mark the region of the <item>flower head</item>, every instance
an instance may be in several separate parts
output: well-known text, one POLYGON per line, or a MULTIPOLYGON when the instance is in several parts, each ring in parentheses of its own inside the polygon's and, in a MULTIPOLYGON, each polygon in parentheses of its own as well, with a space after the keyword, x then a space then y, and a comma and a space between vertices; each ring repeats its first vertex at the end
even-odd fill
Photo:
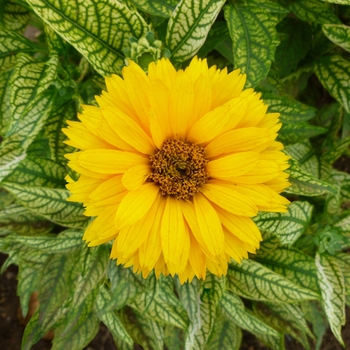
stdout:
POLYGON ((72 193, 70 200, 84 203, 86 215, 96 217, 85 232, 84 238, 92 247, 114 239, 111 255, 119 264, 123 264, 146 276, 154 269, 157 276, 178 274, 181 281, 192 280, 194 276, 205 278, 207 269, 218 276, 226 274, 228 263, 231 258, 239 262, 258 249, 262 236, 252 219, 259 211, 284 212, 289 201, 278 194, 289 185, 288 176, 284 171, 288 166, 288 158, 282 151, 283 145, 275 140, 280 126, 277 113, 266 113, 267 107, 253 89, 243 90, 246 78, 238 70, 228 73, 226 69, 208 68, 206 61, 194 58, 185 70, 176 71, 169 60, 163 59, 149 65, 148 75, 134 62, 123 69, 123 78, 116 75, 106 78, 107 92, 96 98, 99 107, 85 106, 79 122, 69 122, 69 127, 63 130, 69 138, 66 143, 81 150, 67 155, 70 167, 81 175, 76 182, 67 176, 67 187, 72 193))

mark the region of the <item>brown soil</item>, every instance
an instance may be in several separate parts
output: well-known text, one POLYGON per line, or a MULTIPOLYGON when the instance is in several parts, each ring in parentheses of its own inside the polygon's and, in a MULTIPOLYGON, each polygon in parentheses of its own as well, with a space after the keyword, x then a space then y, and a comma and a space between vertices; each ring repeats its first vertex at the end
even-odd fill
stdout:
MULTIPOLYGON (((19 312, 19 300, 16 294, 17 279, 16 278, 18 270, 16 266, 12 265, 0 276, 0 346, 1 350, 20 350, 21 346, 21 341, 23 333, 25 327, 20 321, 18 316, 19 312)), ((95 338, 85 349, 88 350, 117 350, 112 336, 106 327, 101 323, 100 331, 95 338)), ((265 350, 269 349, 262 344, 253 336, 249 332, 244 332, 244 335, 241 350, 265 350)), ((328 330, 321 347, 321 350, 340 350, 344 349, 335 339, 330 330, 328 330)), ((342 335, 345 342, 345 349, 350 349, 350 309, 347 309, 347 324, 343 329, 342 335)), ((38 343, 33 346, 31 350, 47 350, 51 349, 51 342, 42 338, 38 343)), ((304 348, 297 342, 290 338, 286 338, 286 350, 304 350, 304 348)), ((6 256, 0 253, 0 266, 4 263, 6 256)))

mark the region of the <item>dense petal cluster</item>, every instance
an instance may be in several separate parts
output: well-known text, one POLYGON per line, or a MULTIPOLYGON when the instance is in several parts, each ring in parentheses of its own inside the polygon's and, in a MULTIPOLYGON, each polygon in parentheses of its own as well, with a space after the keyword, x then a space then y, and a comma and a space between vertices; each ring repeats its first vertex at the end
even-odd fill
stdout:
POLYGON ((244 90, 245 78, 238 70, 228 73, 226 69, 208 68, 206 60, 194 58, 185 70, 176 71, 168 59, 149 64, 148 75, 133 61, 122 72, 123 78, 116 75, 106 78, 107 92, 96 98, 99 107, 85 106, 79 122, 69 122, 69 127, 64 130, 69 139, 66 143, 80 150, 67 155, 70 167, 81 175, 76 182, 67 176, 67 187, 72 194, 69 200, 83 202, 86 209, 85 215, 95 217, 83 236, 91 247, 114 240, 110 258, 147 276, 153 269, 157 275, 178 274, 182 282, 198 277, 204 279, 207 270, 219 276, 226 274, 228 263, 231 258, 239 262, 258 249, 262 236, 252 219, 259 211, 284 212, 289 201, 278 194, 289 185, 288 176, 284 171, 288 166, 288 158, 282 151, 283 145, 275 140, 280 126, 278 113, 267 113, 267 107, 253 89, 244 90))

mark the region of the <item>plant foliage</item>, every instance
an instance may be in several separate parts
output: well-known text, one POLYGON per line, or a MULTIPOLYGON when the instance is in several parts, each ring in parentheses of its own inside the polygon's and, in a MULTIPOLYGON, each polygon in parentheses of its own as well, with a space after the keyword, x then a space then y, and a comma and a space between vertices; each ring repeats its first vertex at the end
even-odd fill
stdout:
POLYGON ((285 335, 293 336, 306 349, 319 348, 326 326, 321 324, 325 319, 338 341, 343 344, 341 330, 345 322, 345 305, 350 306, 350 152, 350 0, 141 0, 1 0, 0 22, 0 250, 9 255, 1 271, 13 263, 19 265, 18 288, 22 312, 26 315, 31 294, 37 290, 40 305, 26 326, 21 349, 30 349, 48 330, 54 330, 53 349, 82 349, 95 337, 101 321, 108 327, 119 349, 132 349, 135 343, 147 349, 191 350, 240 349, 244 329, 273 349, 284 349, 285 335), (291 185, 285 194, 292 202, 287 213, 262 213, 254 219, 263 234, 264 239, 257 253, 241 264, 231 263, 227 276, 220 278, 209 274, 204 282, 197 280, 181 285, 177 278, 148 276, 147 280, 109 259, 110 244, 89 249, 81 239, 88 222, 81 204, 65 201, 69 195, 65 188, 66 160, 63 155, 72 149, 63 143, 65 138, 61 130, 68 120, 74 120, 84 104, 93 103, 94 97, 105 88, 103 77, 113 73, 119 74, 127 59, 133 59, 146 69, 149 62, 162 56, 169 57, 178 68, 183 68, 195 54, 220 68, 239 69, 247 75, 246 88, 252 87, 261 92, 270 112, 280 112, 283 125, 278 138, 286 145, 285 152, 291 157, 289 170, 291 185))

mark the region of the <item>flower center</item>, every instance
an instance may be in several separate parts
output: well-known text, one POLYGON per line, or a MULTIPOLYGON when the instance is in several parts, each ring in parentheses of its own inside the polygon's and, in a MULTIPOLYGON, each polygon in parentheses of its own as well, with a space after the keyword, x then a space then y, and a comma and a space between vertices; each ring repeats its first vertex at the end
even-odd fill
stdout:
POLYGON ((178 199, 188 199, 198 192, 201 185, 205 183, 209 177, 205 167, 208 161, 205 157, 205 151, 203 147, 184 141, 168 139, 163 144, 162 148, 155 154, 150 156, 151 165, 153 170, 148 180, 157 183, 160 188, 160 192, 163 196, 168 195, 172 196, 178 199))

